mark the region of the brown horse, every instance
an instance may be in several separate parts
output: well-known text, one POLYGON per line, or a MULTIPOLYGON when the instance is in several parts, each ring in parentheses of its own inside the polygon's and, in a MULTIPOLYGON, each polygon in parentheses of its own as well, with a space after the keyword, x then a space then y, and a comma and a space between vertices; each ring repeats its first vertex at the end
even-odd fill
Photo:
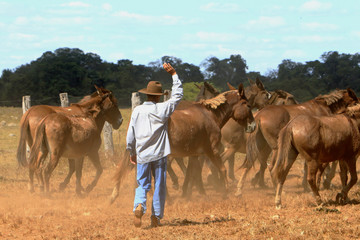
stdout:
MULTIPOLYGON (((46 116, 53 113, 61 113, 73 115, 77 115, 78 116, 84 114, 78 104, 72 104, 68 107, 64 107, 45 105, 39 105, 33 106, 26 111, 22 116, 20 123, 20 137, 18 146, 17 151, 17 159, 20 165, 27 166, 28 162, 26 158, 26 145, 31 147, 33 143, 33 136, 35 135, 35 131, 36 127, 41 120, 46 116)), ((79 159, 68 159, 69 165, 69 170, 68 174, 64 180, 59 186, 60 190, 64 190, 69 182, 72 175, 76 170, 77 188, 77 193, 80 194, 81 184, 82 167, 83 163, 83 158, 79 159)), ((94 92, 92 95, 86 96, 78 102, 80 104, 87 101, 91 98, 97 97, 99 92, 94 92)), ((109 93, 110 91, 100 87, 102 93, 109 93)), ((121 117, 120 125, 123 121, 121 117)))
MULTIPOLYGON (((122 117, 117 105, 117 100, 110 91, 103 91, 97 87, 98 96, 91 98, 87 101, 77 104, 75 104, 80 111, 79 115, 60 112, 56 113, 52 113, 44 117, 36 127, 34 142, 30 150, 29 163, 30 191, 34 191, 33 182, 34 171, 39 170, 40 166, 44 165, 44 161, 49 152, 51 158, 45 167, 44 175, 40 174, 41 182, 45 181, 45 191, 49 193, 49 180, 52 172, 58 164, 60 157, 64 157, 78 159, 88 156, 97 170, 95 178, 86 188, 86 192, 90 192, 95 186, 102 172, 102 167, 99 158, 98 151, 101 144, 101 132, 105 122, 108 121, 114 129, 118 129, 122 122, 122 117)), ((76 184, 77 192, 80 192, 81 185, 76 184)))
MULTIPOLYGON (((243 172, 239 181, 237 188, 236 196, 241 196, 246 175, 251 168, 256 158, 261 162, 260 170, 264 172, 267 165, 267 159, 271 152, 277 150, 277 141, 280 130, 292 119, 300 115, 327 116, 343 112, 347 107, 358 102, 356 95, 353 90, 348 89, 346 90, 336 90, 327 95, 319 96, 312 100, 300 104, 290 105, 271 105, 266 107, 259 111, 255 118, 256 124, 255 131, 250 134, 247 141, 246 157, 247 159, 246 163, 243 167, 243 172)), ((271 170, 274 161, 273 159, 270 163, 269 169, 271 170)), ((264 176, 263 172, 260 176, 264 176)), ((263 183, 263 178, 261 180, 263 183)))
MULTIPOLYGON (((256 108, 260 109, 264 107, 267 103, 271 94, 265 90, 263 83, 257 77, 255 81, 249 80, 250 85, 245 88, 245 95, 249 102, 251 108, 256 108)), ((201 86, 196 85, 200 90, 200 91, 196 98, 197 102, 201 100, 208 99, 212 98, 218 95, 219 93, 213 86, 206 82, 201 86)), ((186 169, 184 162, 182 158, 169 158, 170 160, 168 163, 168 172, 173 182, 174 188, 178 189, 178 179, 174 171, 171 166, 172 159, 175 159, 178 164, 183 172, 185 173, 186 169)), ((223 129, 227 129, 224 131, 237 131, 235 132, 241 131, 245 134, 245 129, 238 124, 235 120, 229 119, 222 129, 223 134, 223 129)), ((234 158, 230 158, 228 162, 229 166, 228 176, 233 180, 235 179, 234 174, 234 158)), ((212 170, 212 172, 217 173, 217 169, 211 165, 209 166, 212 170)), ((237 89, 228 83, 229 90, 235 90, 237 89)), ((183 105, 182 101, 177 109, 181 109, 183 105)), ((281 97, 277 97, 277 99, 281 99, 281 97)), ((202 181, 199 178, 198 181, 202 181)))
MULTIPOLYGON (((238 152, 242 153, 246 153, 246 144, 248 133, 245 132, 245 129, 240 126, 234 121, 231 118, 227 123, 222 129, 222 143, 224 147, 224 152, 222 153, 222 157, 223 161, 228 161, 229 169, 229 178, 236 182, 236 180, 234 173, 234 169, 235 153, 238 152)), ((253 99, 255 100, 251 106, 260 110, 268 105, 288 105, 297 104, 297 102, 291 94, 282 90, 277 90, 269 92, 266 91, 261 81, 257 77, 256 84, 252 83, 252 91, 258 92, 258 96, 254 96, 253 99), (256 86, 258 90, 256 91, 256 86)), ((257 177, 252 180, 252 184, 255 185, 258 179, 257 177)), ((228 84, 230 89, 235 88, 229 84, 228 84)), ((256 176, 258 176, 262 173, 259 171, 256 176)), ((245 89, 245 93, 248 91, 245 89)), ((256 114, 255 112, 254 118, 256 114)))
POLYGON ((319 177, 328 163, 339 159, 341 171, 342 191, 337 195, 336 199, 342 203, 348 200, 348 193, 357 180, 356 161, 360 148, 360 104, 347 109, 346 113, 332 116, 322 116, 300 115, 292 120, 280 131, 279 135, 278 144, 279 148, 275 153, 275 158, 276 162, 271 174, 276 190, 275 204, 277 208, 281 208, 281 192, 287 175, 298 154, 302 155, 307 163, 308 169, 308 174, 307 179, 316 200, 317 205, 323 203, 319 194, 319 177), (347 174, 347 169, 349 170, 351 178, 348 184, 346 184, 347 174))
MULTIPOLYGON (((221 134, 221 128, 230 118, 234 118, 239 124, 245 127, 253 124, 253 116, 249 105, 244 93, 243 85, 240 84, 238 90, 227 91, 211 99, 201 101, 197 103, 195 102, 188 103, 186 108, 176 109, 169 119, 168 126, 169 136, 171 148, 171 156, 178 157, 195 156, 206 155, 216 167, 220 173, 222 182, 224 186, 224 193, 226 192, 227 180, 225 168, 221 160, 220 154, 221 134)), ((128 167, 127 163, 128 159, 124 158, 120 164, 116 174, 116 183, 111 198, 111 203, 115 200, 119 193, 120 182, 126 167, 128 167)), ((190 159, 185 179, 190 176, 188 171, 193 168, 190 165, 192 161, 190 159)), ((184 182, 183 195, 186 195, 187 184, 184 182)))

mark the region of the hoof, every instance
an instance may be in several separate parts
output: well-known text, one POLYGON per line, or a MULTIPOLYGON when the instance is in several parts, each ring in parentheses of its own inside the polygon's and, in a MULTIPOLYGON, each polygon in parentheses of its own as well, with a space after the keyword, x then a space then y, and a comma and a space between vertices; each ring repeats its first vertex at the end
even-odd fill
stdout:
POLYGON ((347 201, 347 200, 346 196, 342 193, 338 193, 336 196, 336 202, 341 205, 345 205, 347 201))
POLYGON ((237 190, 235 193, 235 195, 236 197, 241 198, 242 197, 242 193, 241 190, 237 190))
POLYGON ((178 184, 173 184, 173 188, 174 190, 178 190, 179 188, 179 184, 177 183, 178 184))
POLYGON ((68 184, 62 183, 60 184, 59 185, 59 191, 64 191, 67 185, 68 184))
POLYGON ((276 204, 276 210, 281 210, 282 209, 282 205, 280 204, 276 204))

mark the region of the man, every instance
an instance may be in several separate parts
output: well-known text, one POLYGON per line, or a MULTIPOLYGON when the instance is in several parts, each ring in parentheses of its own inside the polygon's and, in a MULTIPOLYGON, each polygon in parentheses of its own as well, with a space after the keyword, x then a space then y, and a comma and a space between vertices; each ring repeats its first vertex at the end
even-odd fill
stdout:
POLYGON ((168 127, 168 120, 183 96, 183 91, 182 84, 174 68, 169 63, 164 63, 163 66, 166 71, 172 75, 173 82, 172 93, 171 97, 168 101, 159 103, 161 95, 165 95, 162 91, 161 83, 156 81, 150 81, 145 89, 138 91, 147 95, 147 100, 141 105, 135 108, 131 116, 126 139, 127 143, 126 148, 130 153, 130 162, 137 165, 137 180, 138 186, 135 191, 134 208, 133 210, 135 215, 134 224, 137 228, 141 226, 141 219, 146 210, 147 193, 151 187, 151 175, 154 175, 154 190, 152 206, 151 225, 153 227, 159 226, 164 213, 166 190, 166 179, 167 157, 171 152, 167 129, 168 127))

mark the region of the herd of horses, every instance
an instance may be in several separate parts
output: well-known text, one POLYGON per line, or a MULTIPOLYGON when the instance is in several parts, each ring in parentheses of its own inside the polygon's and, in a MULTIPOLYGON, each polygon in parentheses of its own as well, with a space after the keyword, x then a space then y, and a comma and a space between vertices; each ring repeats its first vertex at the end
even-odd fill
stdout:
MULTIPOLYGON (((329 163, 339 161, 342 190, 336 197, 337 202, 344 203, 348 202, 348 192, 357 181, 356 160, 360 150, 360 102, 352 89, 336 90, 303 103, 298 103, 291 94, 281 90, 267 91, 258 78, 245 88, 241 83, 237 89, 228 83, 229 90, 221 93, 205 82, 199 87, 200 91, 195 101, 182 101, 169 119, 168 128, 172 152, 169 157, 168 172, 174 186, 178 188, 178 179, 172 167, 173 160, 178 163, 185 176, 182 191, 183 196, 191 196, 192 186, 196 186, 201 194, 205 194, 201 173, 204 164, 208 165, 212 173, 208 178, 220 185, 224 196, 228 194, 229 177, 233 182, 237 180, 234 173, 234 157, 236 152, 245 153, 245 159, 240 168, 241 172, 237 185, 236 196, 240 197, 249 170, 253 167, 256 160, 260 162, 260 168, 250 184, 265 187, 264 177, 265 169, 269 169, 272 181, 275 188, 275 206, 281 209, 281 192, 287 175, 298 154, 304 158, 304 176, 314 195, 317 205, 322 203, 319 193, 321 176, 329 163), (183 160, 184 156, 189 158, 187 167, 183 160), (346 179, 350 172, 350 180, 346 179), (224 167, 227 161, 228 168, 224 167)), ((95 187, 102 173, 102 169, 98 153, 101 142, 101 131, 106 120, 110 123, 114 129, 118 129, 123 121, 115 98, 111 91, 95 86, 96 91, 70 107, 60 107, 41 105, 31 107, 22 117, 20 123, 20 138, 17 153, 17 159, 20 164, 29 168, 29 190, 34 191, 34 174, 38 178, 41 191, 49 194, 49 180, 61 156, 69 159, 69 173, 59 188, 63 190, 68 183, 73 173, 76 172, 76 193, 80 195, 84 190, 87 194, 95 187), (96 175, 91 183, 84 189, 81 184, 82 168, 84 157, 88 157, 97 169, 96 175), (30 146, 29 158, 26 157, 26 145, 30 146)), ((129 155, 125 150, 114 175, 115 184, 110 201, 113 202, 118 196, 122 178, 133 167, 129 162, 129 155)))

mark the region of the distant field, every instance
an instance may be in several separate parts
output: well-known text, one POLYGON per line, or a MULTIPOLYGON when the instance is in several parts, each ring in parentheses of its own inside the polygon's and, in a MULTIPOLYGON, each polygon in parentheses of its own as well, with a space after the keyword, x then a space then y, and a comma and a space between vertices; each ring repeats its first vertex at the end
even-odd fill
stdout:
MULTIPOLYGON (((301 185, 302 177, 302 161, 297 159, 284 186, 283 199, 284 209, 275 210, 274 201, 274 194, 268 172, 265 176, 266 184, 271 188, 263 189, 250 187, 250 180, 258 166, 250 172, 243 198, 239 199, 234 196, 234 185, 230 190, 229 197, 225 199, 210 185, 206 184, 206 177, 209 171, 205 166, 203 174, 207 196, 201 196, 194 187, 192 199, 188 200, 181 198, 181 190, 173 190, 171 181, 168 177, 168 187, 171 198, 167 200, 163 226, 157 229, 146 229, 150 224, 151 196, 148 203, 148 210, 144 217, 142 228, 138 229, 132 225, 133 215, 132 211, 134 184, 134 172, 129 173, 121 187, 121 194, 112 206, 108 204, 113 185, 112 177, 115 169, 112 159, 106 159, 102 148, 100 153, 104 170, 97 187, 87 196, 80 198, 75 195, 75 175, 64 192, 58 192, 58 186, 66 176, 68 168, 66 159, 62 159, 51 179, 52 196, 48 198, 43 197, 38 190, 32 195, 27 189, 28 174, 26 169, 19 167, 16 161, 16 150, 19 138, 19 123, 22 113, 21 108, 12 108, 0 107, 0 239, 360 239, 360 191, 358 183, 348 194, 354 203, 342 206, 334 204, 335 197, 340 188, 339 176, 335 177, 332 190, 321 190, 320 194, 327 203, 323 208, 317 208, 311 194, 303 192, 301 185)), ((126 129, 130 115, 130 109, 120 109, 125 120, 120 129, 113 132, 116 156, 120 156, 124 150, 126 129)), ((83 172, 83 186, 87 185, 95 175, 95 168, 86 160, 83 172)), ((184 177, 177 165, 173 164, 181 184, 184 177)), ((238 154, 236 158, 236 167, 241 165, 244 155, 238 154)))

